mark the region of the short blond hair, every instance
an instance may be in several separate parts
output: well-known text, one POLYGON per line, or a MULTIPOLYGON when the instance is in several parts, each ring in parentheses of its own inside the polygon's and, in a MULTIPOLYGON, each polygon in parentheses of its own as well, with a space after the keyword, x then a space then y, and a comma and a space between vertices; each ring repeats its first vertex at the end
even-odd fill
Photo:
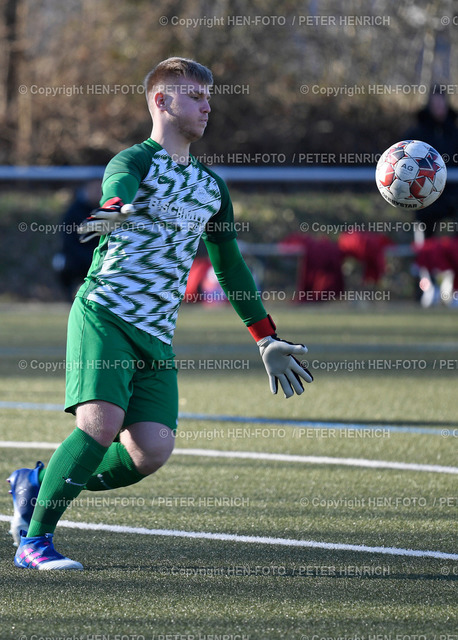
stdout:
POLYGON ((193 81, 199 82, 206 86, 213 84, 213 77, 211 71, 206 67, 191 59, 179 57, 171 57, 161 62, 150 71, 145 78, 144 83, 145 92, 147 100, 150 93, 159 85, 183 78, 193 81))

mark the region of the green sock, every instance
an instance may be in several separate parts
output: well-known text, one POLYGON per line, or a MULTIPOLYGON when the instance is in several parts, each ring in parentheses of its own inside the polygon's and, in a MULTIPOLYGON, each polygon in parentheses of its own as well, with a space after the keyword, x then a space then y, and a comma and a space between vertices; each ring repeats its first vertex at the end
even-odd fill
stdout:
POLYGON ((101 461, 108 448, 101 445, 90 436, 76 427, 75 429, 58 448, 50 459, 38 496, 27 535, 28 537, 41 536, 47 533, 53 533, 61 516, 73 499, 77 497, 101 461))
POLYGON ((101 462, 86 484, 86 489, 90 491, 98 491, 118 488, 128 486, 137 483, 146 476, 138 472, 128 452, 123 444, 119 442, 113 442, 105 454, 101 462))

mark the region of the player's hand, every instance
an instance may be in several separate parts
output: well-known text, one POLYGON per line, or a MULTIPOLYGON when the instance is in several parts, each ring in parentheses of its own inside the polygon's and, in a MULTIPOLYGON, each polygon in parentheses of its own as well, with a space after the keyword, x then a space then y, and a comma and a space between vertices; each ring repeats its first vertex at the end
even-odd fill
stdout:
POLYGON ((304 345, 294 344, 288 342, 271 336, 268 336, 257 342, 270 382, 270 387, 273 394, 277 394, 279 382, 286 398, 292 397, 295 393, 298 395, 302 394, 304 390, 301 378, 310 384, 313 380, 313 377, 309 371, 300 364, 300 360, 307 353, 307 349, 304 345))
POLYGON ((80 236, 79 241, 85 243, 97 237, 110 233, 120 227, 131 214, 136 210, 133 204, 123 204, 119 198, 112 198, 101 207, 92 212, 90 216, 78 227, 77 232, 80 236))

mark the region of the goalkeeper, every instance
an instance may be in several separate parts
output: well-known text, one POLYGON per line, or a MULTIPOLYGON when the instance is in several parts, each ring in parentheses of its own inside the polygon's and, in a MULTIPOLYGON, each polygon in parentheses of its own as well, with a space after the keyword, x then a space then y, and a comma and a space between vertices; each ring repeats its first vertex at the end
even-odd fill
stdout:
POLYGON ((312 376, 298 363, 307 350, 303 345, 294 345, 276 338, 275 326, 264 308, 252 277, 238 249, 230 197, 224 181, 189 154, 190 144, 203 136, 210 111, 209 101, 213 78, 209 69, 187 58, 170 58, 157 65, 145 78, 146 97, 153 122, 151 138, 116 155, 106 167, 101 205, 80 227, 81 242, 100 236, 90 270, 74 301, 68 320, 66 395, 65 410, 76 415, 76 428, 54 453, 46 470, 40 462, 34 469, 17 469, 9 478, 14 507, 11 532, 18 547, 14 561, 17 567, 45 570, 83 568, 81 564, 58 553, 53 546, 53 533, 68 504, 84 489, 91 491, 107 490, 132 485, 160 468, 172 454, 178 415, 177 373, 172 344, 177 315, 200 238, 205 242, 214 269, 225 294, 259 346, 273 394, 280 384, 286 398, 303 392, 302 380, 312 382, 312 376))

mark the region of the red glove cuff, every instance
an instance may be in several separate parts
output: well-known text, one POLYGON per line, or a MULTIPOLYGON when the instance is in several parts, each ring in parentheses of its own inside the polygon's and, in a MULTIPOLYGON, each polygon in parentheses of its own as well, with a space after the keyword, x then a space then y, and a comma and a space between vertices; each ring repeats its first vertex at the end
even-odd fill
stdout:
POLYGON ((250 333, 255 340, 257 342, 268 336, 276 336, 276 326, 273 321, 270 315, 267 315, 267 317, 259 321, 258 321, 247 327, 250 333))
POLYGON ((101 208, 106 209, 110 209, 116 207, 122 207, 124 203, 122 201, 119 197, 113 197, 105 202, 102 206, 101 208))

